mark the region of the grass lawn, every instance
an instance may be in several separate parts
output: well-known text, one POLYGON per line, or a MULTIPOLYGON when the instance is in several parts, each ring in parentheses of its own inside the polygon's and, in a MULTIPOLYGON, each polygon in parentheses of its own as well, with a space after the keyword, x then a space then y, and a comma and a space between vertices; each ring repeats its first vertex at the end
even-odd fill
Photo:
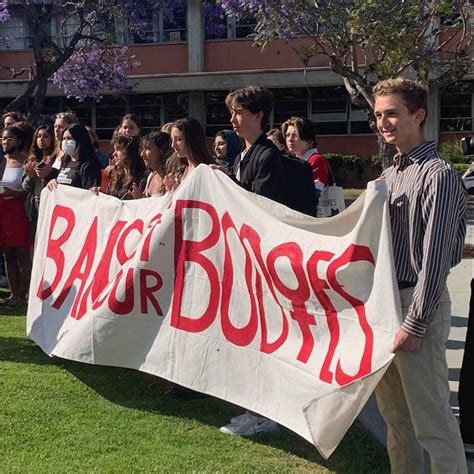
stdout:
POLYGON ((0 319, 0 472, 53 472, 191 472, 305 472, 378 473, 390 471, 385 449, 359 424, 354 425, 329 461, 323 460, 312 445, 284 428, 277 434, 246 439, 222 435, 217 429, 233 416, 242 413, 242 409, 218 399, 208 399, 182 402, 170 399, 164 393, 170 382, 133 370, 86 365, 46 356, 33 342, 25 337, 25 311, 1 309, 0 319))
POLYGON ((350 188, 346 188, 342 191, 344 191, 344 196, 345 200, 354 200, 362 194, 365 190, 366 189, 350 188))

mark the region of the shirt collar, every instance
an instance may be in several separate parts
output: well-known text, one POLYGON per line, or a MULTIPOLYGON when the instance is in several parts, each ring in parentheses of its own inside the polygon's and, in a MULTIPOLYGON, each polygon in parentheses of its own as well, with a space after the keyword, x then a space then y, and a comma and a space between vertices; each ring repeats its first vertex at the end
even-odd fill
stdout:
POLYGON ((311 148, 301 156, 301 159, 304 161, 308 161, 311 156, 312 155, 318 152, 317 148, 311 148))
POLYGON ((400 164, 408 159, 414 163, 419 162, 425 159, 427 155, 431 154, 431 152, 435 151, 437 147, 437 143, 433 141, 426 141, 406 153, 399 153, 395 155, 394 160, 395 164, 400 164))

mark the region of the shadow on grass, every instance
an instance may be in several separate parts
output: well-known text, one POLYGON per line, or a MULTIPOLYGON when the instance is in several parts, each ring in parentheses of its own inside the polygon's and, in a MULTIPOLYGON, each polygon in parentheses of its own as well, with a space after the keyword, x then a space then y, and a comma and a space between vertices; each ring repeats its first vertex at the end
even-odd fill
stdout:
MULTIPOLYGON (((222 400, 212 397, 200 400, 183 401, 172 399, 164 394, 171 383, 155 376, 130 369, 89 365, 58 358, 50 358, 33 342, 25 338, 15 337, 0 337, 0 361, 5 361, 41 365, 48 364, 62 368, 103 398, 117 405, 160 415, 192 419, 216 429, 228 422, 231 417, 243 413, 243 409, 222 400)), ((387 457, 384 450, 368 432, 356 423, 349 431, 339 447, 328 461, 324 460, 312 445, 294 433, 284 428, 278 433, 271 435, 262 435, 252 438, 248 441, 264 445, 277 449, 323 466, 335 472, 344 473, 380 472, 380 457, 387 457)), ((389 468, 387 461, 387 473, 389 468)))
POLYGON ((5 361, 38 365, 51 364, 53 360, 45 354, 34 342, 26 338, 16 337, 8 337, 0 336, 0 361, 5 361))
POLYGON ((27 309, 27 307, 25 304, 21 304, 15 307, 1 307, 0 309, 2 317, 3 316, 18 318, 19 317, 25 317, 27 309))
MULTIPOLYGON (((172 399, 165 394, 171 383, 155 376, 134 370, 109 367, 90 366, 74 362, 61 360, 60 364, 78 379, 106 399, 115 404, 162 415, 193 419, 216 429, 229 422, 231 417, 244 413, 243 409, 228 402, 212 397, 206 399, 185 401, 172 399)), ((372 460, 375 470, 380 469, 380 456, 387 457, 385 449, 375 441, 373 437, 357 423, 349 431, 340 446, 329 460, 324 460, 313 446, 295 433, 283 428, 276 434, 252 437, 251 442, 267 445, 310 461, 339 473, 374 472, 370 469, 372 460)), ((389 465, 387 460, 386 471, 389 472, 389 465)))

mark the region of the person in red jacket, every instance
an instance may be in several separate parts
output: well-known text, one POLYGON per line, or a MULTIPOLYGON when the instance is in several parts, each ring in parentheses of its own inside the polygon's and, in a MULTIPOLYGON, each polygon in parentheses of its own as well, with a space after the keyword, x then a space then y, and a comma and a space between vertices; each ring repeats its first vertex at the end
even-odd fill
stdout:
POLYGON ((316 124, 307 118, 299 117, 292 117, 282 125, 282 130, 289 152, 297 157, 310 164, 313 172, 313 178, 316 190, 319 196, 325 187, 333 184, 332 173, 328 162, 322 154, 318 152, 316 138, 316 124))

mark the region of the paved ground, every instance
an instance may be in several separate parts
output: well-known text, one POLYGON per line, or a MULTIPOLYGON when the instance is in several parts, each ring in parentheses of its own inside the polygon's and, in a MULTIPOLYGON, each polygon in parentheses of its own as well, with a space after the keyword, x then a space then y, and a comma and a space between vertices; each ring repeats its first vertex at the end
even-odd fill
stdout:
MULTIPOLYGON (((454 414, 458 415, 459 411, 457 395, 459 382, 459 374, 463 355, 470 295, 470 281, 474 274, 474 259, 463 259, 461 263, 452 270, 448 279, 448 286, 452 302, 452 324, 447 353, 449 368, 449 375, 451 391, 451 402, 454 414)), ((372 397, 358 418, 385 445, 386 431, 385 425, 379 414, 375 401, 372 397)), ((470 206, 468 217, 468 226, 466 242, 474 246, 474 206, 470 206)), ((474 456, 469 456, 468 461, 469 473, 474 474, 474 456)))

